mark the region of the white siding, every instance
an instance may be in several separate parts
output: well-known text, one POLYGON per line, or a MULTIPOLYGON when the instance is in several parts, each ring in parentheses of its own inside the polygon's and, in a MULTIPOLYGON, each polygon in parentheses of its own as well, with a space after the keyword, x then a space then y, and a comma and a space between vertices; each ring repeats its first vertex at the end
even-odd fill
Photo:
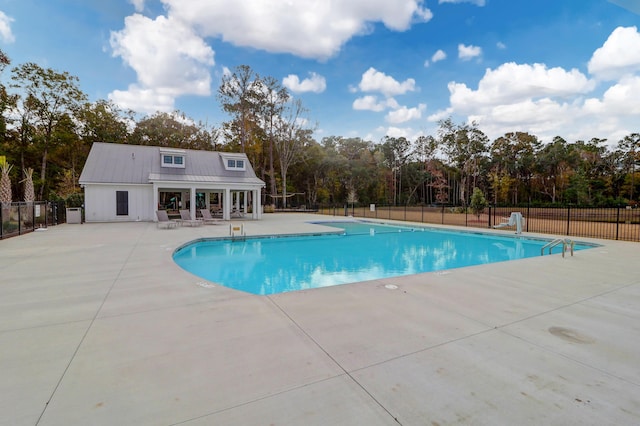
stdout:
POLYGON ((151 221, 155 220, 155 211, 153 208, 153 185, 103 185, 85 184, 85 218, 86 222, 105 222, 128 221, 151 221), (128 216, 117 215, 116 206, 116 191, 128 191, 128 216))

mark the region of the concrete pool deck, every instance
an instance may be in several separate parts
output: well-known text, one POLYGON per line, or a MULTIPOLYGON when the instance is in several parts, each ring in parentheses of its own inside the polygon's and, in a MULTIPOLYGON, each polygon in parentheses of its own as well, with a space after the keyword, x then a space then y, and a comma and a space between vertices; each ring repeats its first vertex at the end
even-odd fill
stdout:
MULTIPOLYGON (((211 284, 182 270, 170 259, 174 248, 196 238, 229 234, 229 224, 164 230, 151 223, 62 225, 0 242, 0 425, 445 425, 449 424, 508 425, 640 425, 640 244, 598 240, 604 246, 577 252, 574 257, 557 255, 268 296, 251 295, 211 284)), ((319 227, 305 222, 333 217, 297 214, 267 214, 262 221, 243 221, 247 235, 317 232, 319 227)))

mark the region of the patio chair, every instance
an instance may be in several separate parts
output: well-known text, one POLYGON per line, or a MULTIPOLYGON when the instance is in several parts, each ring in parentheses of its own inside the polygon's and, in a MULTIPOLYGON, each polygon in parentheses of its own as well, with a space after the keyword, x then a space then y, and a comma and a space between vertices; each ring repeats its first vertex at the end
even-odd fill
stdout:
POLYGON ((214 218, 211 214, 211 212, 207 209, 201 209, 202 221, 206 224, 214 224, 212 225, 218 224, 222 222, 222 219, 218 218, 214 218))
POLYGON ((155 212, 158 219, 157 226, 158 228, 162 228, 167 229, 177 228, 179 222, 172 220, 170 220, 166 211, 164 210, 160 210, 155 212))
POLYGON ((191 219, 190 211, 185 209, 179 211, 181 217, 180 222, 182 225, 193 226, 200 226, 204 223, 203 222, 202 220, 195 219, 191 219))
POLYGON ((235 208, 235 207, 231 210, 230 216, 233 217, 241 218, 245 216, 243 211, 235 208))

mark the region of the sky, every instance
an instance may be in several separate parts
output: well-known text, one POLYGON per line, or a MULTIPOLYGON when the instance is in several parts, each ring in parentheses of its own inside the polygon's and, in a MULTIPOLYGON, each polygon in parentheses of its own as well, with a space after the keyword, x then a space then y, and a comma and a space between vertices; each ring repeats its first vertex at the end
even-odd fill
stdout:
MULTIPOLYGON (((218 128, 227 118, 216 97, 223 75, 244 64, 260 75, 274 77, 305 105, 317 139, 327 136, 358 137, 378 143, 384 136, 414 138, 423 135, 436 135, 439 121, 450 117, 457 124, 475 122, 491 141, 511 131, 530 132, 546 143, 558 135, 570 142, 603 137, 612 146, 628 134, 640 132, 640 0, 108 0, 0 0, 0 48, 11 58, 11 67, 30 62, 78 77, 80 87, 92 101, 106 99, 142 115, 178 110, 195 120, 218 128)), ((0 76, 6 83, 11 75, 8 69, 0 76)))

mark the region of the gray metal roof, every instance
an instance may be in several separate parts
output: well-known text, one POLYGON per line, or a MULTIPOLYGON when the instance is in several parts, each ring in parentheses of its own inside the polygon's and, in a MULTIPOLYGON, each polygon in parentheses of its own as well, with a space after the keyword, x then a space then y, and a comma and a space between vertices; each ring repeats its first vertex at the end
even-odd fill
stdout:
POLYGON ((246 155, 236 153, 232 155, 245 157, 246 171, 226 170, 220 152, 195 150, 179 150, 185 154, 185 168, 173 168, 161 167, 161 161, 160 150, 169 149, 155 146, 149 146, 94 142, 78 182, 82 185, 94 183, 119 184, 148 184, 154 181, 197 182, 210 183, 235 183, 264 185, 263 181, 257 177, 246 155))

